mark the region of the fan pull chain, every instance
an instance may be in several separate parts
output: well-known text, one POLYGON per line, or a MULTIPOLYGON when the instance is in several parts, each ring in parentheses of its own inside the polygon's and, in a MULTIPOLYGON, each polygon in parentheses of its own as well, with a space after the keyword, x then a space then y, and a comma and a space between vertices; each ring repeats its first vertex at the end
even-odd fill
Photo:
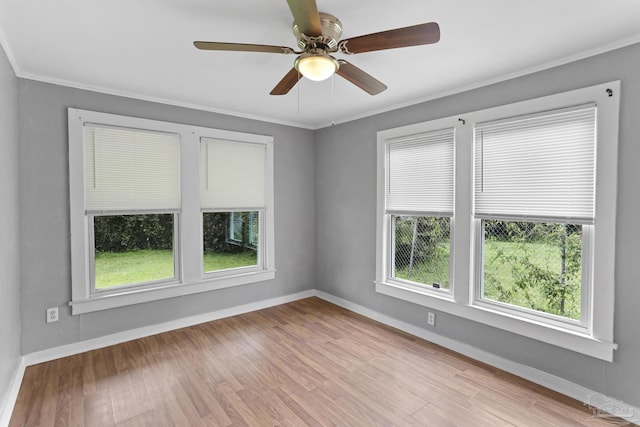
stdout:
POLYGON ((331 77, 331 101, 332 107, 331 109, 332 111, 331 126, 335 126, 335 93, 334 86, 335 72, 331 77))
POLYGON ((300 79, 301 81, 300 73, 298 70, 297 79, 297 103, 297 111, 298 117, 300 114, 300 88, 301 84, 300 79))

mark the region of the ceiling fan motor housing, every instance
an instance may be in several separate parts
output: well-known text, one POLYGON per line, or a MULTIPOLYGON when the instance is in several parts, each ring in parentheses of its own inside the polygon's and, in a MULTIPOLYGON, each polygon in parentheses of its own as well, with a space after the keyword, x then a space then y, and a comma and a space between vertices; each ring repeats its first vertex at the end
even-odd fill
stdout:
POLYGON ((332 15, 324 13, 319 13, 322 35, 316 37, 307 35, 302 33, 294 21, 293 28, 293 32, 297 40, 297 45, 301 50, 314 49, 318 48, 331 51, 335 51, 342 34, 342 24, 339 19, 332 15))

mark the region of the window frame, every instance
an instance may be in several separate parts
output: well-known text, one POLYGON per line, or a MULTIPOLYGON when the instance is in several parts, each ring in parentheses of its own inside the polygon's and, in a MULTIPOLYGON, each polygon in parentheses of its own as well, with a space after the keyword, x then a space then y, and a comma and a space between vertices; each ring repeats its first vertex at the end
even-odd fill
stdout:
POLYGON ((71 271, 72 299, 69 303, 73 315, 220 289, 270 280, 275 277, 274 251, 275 247, 273 206, 274 202, 273 136, 223 130, 72 108, 68 108, 71 253, 71 271), (85 123, 173 133, 180 135, 180 177, 181 207, 174 217, 174 259, 176 280, 166 280, 116 287, 108 291, 94 292, 92 280, 92 233, 90 216, 85 214, 84 191, 84 150, 83 127, 85 123), (200 141, 203 137, 250 143, 264 144, 266 148, 266 205, 262 219, 263 231, 259 244, 262 258, 261 268, 247 270, 242 268, 226 270, 212 277, 203 274, 202 243, 202 211, 200 207, 200 141))
MULTIPOLYGON (((591 268, 581 268, 581 317, 579 321, 560 316, 502 302, 483 298, 484 274, 484 228, 482 224, 484 220, 480 218, 474 218, 476 234, 473 239, 475 246, 476 267, 474 281, 474 300, 472 304, 534 321, 542 320, 550 325, 585 334, 590 334, 591 316, 591 292, 593 285, 591 268)), ((583 241, 581 259, 582 267, 592 265, 593 231, 593 225, 582 225, 583 241)), ((497 221, 503 219, 496 216, 497 221)))
POLYGON ((387 130, 379 131, 377 137, 377 191, 376 274, 375 287, 377 292, 461 317, 604 360, 613 361, 613 351, 618 347, 613 341, 614 303, 615 221, 616 217, 618 129, 620 82, 614 81, 584 88, 387 130), (576 328, 563 322, 547 321, 541 316, 524 316, 478 299, 478 266, 481 261, 478 257, 478 239, 483 239, 480 220, 473 217, 474 177, 474 151, 473 142, 474 124, 580 105, 594 102, 598 107, 596 119, 597 138, 596 153, 596 226, 591 230, 589 242, 590 256, 588 260, 592 285, 588 291, 588 311, 591 315, 584 326, 576 328), (387 140, 432 127, 455 126, 455 192, 451 256, 452 268, 450 296, 390 280, 390 229, 385 211, 385 179, 384 148, 387 140))
MULTIPOLYGON (((180 284, 180 248, 176 245, 179 240, 179 229, 180 231, 179 213, 173 212, 156 211, 150 212, 146 211, 144 214, 171 214, 173 217, 173 232, 172 236, 173 268, 174 273, 173 277, 155 280, 117 285, 109 288, 97 289, 95 281, 95 235, 94 218, 99 215, 93 214, 87 214, 88 219, 88 252, 87 257, 90 270, 89 272, 90 288, 89 292, 91 296, 97 295, 102 296, 121 292, 124 289, 143 289, 166 284, 180 284)), ((132 213, 124 212, 117 212, 112 215, 131 215, 142 214, 141 212, 132 213)))

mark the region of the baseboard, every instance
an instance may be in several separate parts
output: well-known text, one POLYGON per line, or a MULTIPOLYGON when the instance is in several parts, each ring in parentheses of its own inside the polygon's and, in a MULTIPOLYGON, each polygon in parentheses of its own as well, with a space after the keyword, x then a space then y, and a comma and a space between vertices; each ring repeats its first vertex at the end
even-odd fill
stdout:
POLYGON ((625 403, 546 372, 503 358, 465 343, 442 336, 346 300, 316 289, 315 295, 320 298, 351 311, 426 340, 466 356, 517 376, 575 399, 594 409, 594 416, 606 418, 610 414, 634 423, 640 423, 640 408, 625 403))
MULTIPOLYGON (((600 411, 615 415, 633 423, 640 423, 640 408, 638 408, 548 373, 495 355, 467 344, 434 333, 319 290, 311 290, 220 310, 147 327, 140 328, 28 354, 22 357, 13 379, 5 402, 0 413, 0 426, 8 425, 12 414, 26 367, 32 365, 156 334, 232 316, 263 309, 315 296, 351 311, 426 340, 558 392, 582 402, 600 411)), ((604 416, 600 412, 595 416, 604 416)))
POLYGON ((316 295, 315 289, 297 293, 219 310, 146 327, 138 328, 97 338, 57 347, 27 354, 21 357, 6 397, 0 408, 0 427, 9 425, 23 378, 26 367, 37 364, 129 341, 177 329, 263 309, 311 297, 316 295))
POLYGON ((18 365, 9 385, 9 387, 2 401, 2 405, 0 408, 0 426, 8 426, 13 412, 23 378, 26 366, 24 362, 24 358, 21 356, 18 360, 18 365))
POLYGON ((101 348, 153 335, 199 324, 267 308, 314 296, 316 290, 309 290, 297 293, 246 304, 179 319, 172 321, 150 326, 138 328, 109 335, 31 353, 23 356, 25 366, 28 366, 101 348))

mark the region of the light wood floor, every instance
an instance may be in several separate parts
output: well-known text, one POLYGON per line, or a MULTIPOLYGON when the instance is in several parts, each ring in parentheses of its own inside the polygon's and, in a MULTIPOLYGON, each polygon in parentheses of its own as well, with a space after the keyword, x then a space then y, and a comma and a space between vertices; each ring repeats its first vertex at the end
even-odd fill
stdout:
POLYGON ((280 306, 161 334, 33 366, 27 368, 10 426, 328 426, 592 426, 613 425, 595 416, 581 403, 340 308, 316 298, 311 298, 280 306))

